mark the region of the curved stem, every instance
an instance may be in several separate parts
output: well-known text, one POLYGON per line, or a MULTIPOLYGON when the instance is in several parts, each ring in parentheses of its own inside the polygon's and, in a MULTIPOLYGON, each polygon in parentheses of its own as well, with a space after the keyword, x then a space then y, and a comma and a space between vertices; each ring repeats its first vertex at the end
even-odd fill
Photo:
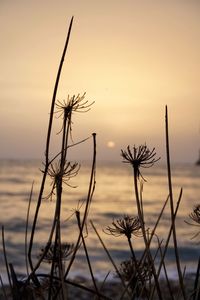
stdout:
MULTIPOLYGON (((46 148, 45 155, 46 159, 45 168, 42 181, 37 204, 33 222, 32 227, 29 245, 28 255, 29 263, 32 272, 34 268, 32 261, 32 252, 33 242, 35 231, 37 221, 43 193, 46 180, 47 173, 49 165, 49 150, 50 144, 51 132, 53 121, 53 116, 55 103, 56 99, 57 91, 61 73, 64 60, 68 45, 73 21, 73 16, 71 19, 65 44, 58 71, 55 84, 54 89, 51 106, 49 122, 48 130, 47 135, 46 148)), ((39 283, 36 278, 34 279, 39 283)))

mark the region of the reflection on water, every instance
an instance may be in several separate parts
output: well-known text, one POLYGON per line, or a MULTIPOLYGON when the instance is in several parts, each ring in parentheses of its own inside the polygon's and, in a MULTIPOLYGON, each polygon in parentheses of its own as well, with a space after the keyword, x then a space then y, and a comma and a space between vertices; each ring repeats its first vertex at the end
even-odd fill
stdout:
MULTIPOLYGON (((29 195, 32 183, 34 180, 34 187, 31 207, 30 224, 32 219, 42 176, 40 171, 41 165, 38 161, 2 161, 0 163, 0 216, 1 224, 4 224, 8 260, 14 263, 18 272, 23 273, 25 269, 24 258, 24 240, 25 224, 29 195)), ((96 187, 90 212, 89 218, 93 221, 105 243, 117 263, 129 258, 130 253, 126 241, 123 237, 116 238, 106 235, 102 229, 111 224, 114 219, 119 218, 125 214, 136 214, 136 208, 133 190, 133 180, 130 166, 120 163, 106 163, 102 164, 98 163, 96 174, 96 187)), ((192 165, 176 165, 172 167, 174 194, 174 200, 176 204, 182 186, 183 194, 181 203, 176 222, 177 231, 181 257, 183 262, 183 267, 186 263, 189 269, 193 268, 198 258, 199 254, 198 246, 196 244, 197 240, 190 240, 195 233, 196 228, 188 225, 183 220, 189 220, 188 214, 192 211, 194 205, 200 203, 200 168, 192 165)), ((72 179, 71 184, 77 188, 64 187, 62 215, 64 239, 69 242, 75 242, 78 233, 76 219, 73 213, 79 206, 79 202, 86 198, 90 174, 90 168, 88 164, 83 163, 79 172, 78 176, 72 179)), ((149 169, 145 169, 143 173, 147 182, 144 183, 143 190, 143 196, 144 210, 146 218, 146 226, 152 229, 163 205, 168 195, 166 168, 159 165, 149 169)), ((88 224, 89 233, 86 240, 89 251, 90 257, 93 263, 94 271, 101 275, 105 275, 108 270, 112 270, 105 253, 100 244, 90 224, 88 224)), ((56 202, 44 199, 41 208, 35 241, 35 256, 37 257, 40 247, 45 244, 50 228, 56 202)), ((161 240, 165 241, 170 222, 169 215, 169 207, 167 207, 164 213, 158 229, 157 233, 161 240)), ((74 275, 77 270, 85 268, 85 259, 81 249, 73 269, 74 275)), ((137 256, 143 248, 142 238, 138 237, 133 243, 137 256)), ((169 248, 168 255, 169 265, 173 266, 173 251, 169 248)), ((1 250, 0 260, 1 266, 0 273, 4 272, 1 250)), ((49 191, 47 188, 45 192, 47 196, 49 191)), ((157 240, 154 241, 156 247, 157 240)))

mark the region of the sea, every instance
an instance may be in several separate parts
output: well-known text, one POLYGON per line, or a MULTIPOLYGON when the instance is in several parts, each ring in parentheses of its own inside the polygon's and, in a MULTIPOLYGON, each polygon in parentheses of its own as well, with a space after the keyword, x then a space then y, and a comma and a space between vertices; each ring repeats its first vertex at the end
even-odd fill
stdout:
MULTIPOLYGON (((112 226, 112 222, 124 217, 125 215, 136 216, 137 212, 134 190, 132 169, 130 165, 119 162, 97 162, 95 179, 96 183, 88 217, 87 227, 84 233, 85 240, 94 275, 101 280, 107 276, 111 279, 116 278, 115 270, 102 244, 103 243, 116 265, 120 268, 121 263, 129 259, 131 255, 126 236, 117 236, 107 235, 106 228, 112 226), (92 221, 102 241, 98 237, 91 225, 92 221)), ((6 255, 8 263, 12 263, 16 273, 20 276, 26 276, 25 237, 27 212, 32 186, 33 190, 30 205, 27 239, 27 247, 29 243, 30 232, 41 183, 43 166, 41 160, 0 160, 0 222, 4 229, 4 236, 6 255)), ((188 224, 193 223, 190 215, 196 205, 200 204, 200 167, 193 164, 179 164, 173 163, 171 167, 174 204, 175 208, 182 188, 183 190, 181 201, 176 220, 176 231, 182 270, 189 273, 196 271, 198 261, 200 253, 200 227, 188 224)), ((84 205, 89 186, 91 169, 91 162, 81 162, 78 174, 63 186, 62 208, 61 215, 62 243, 75 244, 78 236, 78 226, 75 211, 79 209, 82 218, 84 205)), ((148 169, 141 169, 145 181, 139 183, 143 204, 144 215, 146 228, 152 230, 169 193, 166 164, 159 163, 148 169)), ((36 230, 32 254, 33 262, 37 261, 42 249, 46 244, 49 235, 55 208, 55 195, 51 199, 47 197, 52 186, 50 177, 46 183, 44 195, 40 209, 36 230)), ((152 254, 160 242, 164 247, 170 227, 170 207, 167 203, 152 243, 152 254)), ((81 276, 90 277, 89 271, 83 247, 81 246, 70 272, 70 277, 81 276)), ((169 276, 176 277, 177 274, 173 246, 173 242, 171 238, 166 258, 166 266, 169 276)), ((143 238, 139 236, 133 236, 132 243, 136 255, 139 259, 144 248, 143 238)), ((0 274, 3 280, 7 281, 2 237, 0 243, 0 274)), ((48 272, 50 266, 46 263, 42 263, 38 272, 48 272)))

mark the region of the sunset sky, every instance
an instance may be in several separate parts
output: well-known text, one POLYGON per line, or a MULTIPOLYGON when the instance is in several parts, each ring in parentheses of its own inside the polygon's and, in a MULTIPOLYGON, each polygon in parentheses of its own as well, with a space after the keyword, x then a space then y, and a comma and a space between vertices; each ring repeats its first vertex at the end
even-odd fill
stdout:
MULTIPOLYGON (((22 0, 0 0, 0 142, 0 158, 39 158, 43 159, 44 155, 47 126, 54 83, 70 20, 74 15, 74 21, 67 55, 64 65, 58 92, 57 99, 64 100, 69 95, 86 93, 86 99, 96 102, 88 113, 76 115, 73 124, 75 142, 90 136, 93 132, 97 132, 97 151, 98 159, 120 159, 120 148, 124 149, 127 145, 138 145, 146 142, 149 147, 155 147, 158 154, 165 162, 165 105, 168 105, 171 149, 172 161, 191 162, 197 161, 200 145, 200 0, 171 0, 167 1, 145 0, 98 0, 36 0, 32 1, 22 0)), ((90 157, 92 144, 90 140, 84 145, 78 147, 77 151, 82 159, 90 157)), ((55 120, 56 132, 60 129, 59 120, 55 120)), ((53 145, 52 151, 56 151, 56 145, 53 145)))

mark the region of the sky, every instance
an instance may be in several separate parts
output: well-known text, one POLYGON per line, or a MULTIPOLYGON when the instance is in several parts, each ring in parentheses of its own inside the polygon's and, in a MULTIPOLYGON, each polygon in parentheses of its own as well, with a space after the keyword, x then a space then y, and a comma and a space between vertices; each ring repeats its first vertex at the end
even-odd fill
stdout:
MULTIPOLYGON (((30 1, 24 0, 0 0, 0 122, 0 158, 16 159, 39 158, 43 159, 51 100, 58 67, 71 17, 74 16, 74 20, 68 49, 56 98, 61 101, 72 95, 86 92, 86 100, 95 102, 88 113, 74 115, 73 130, 74 143, 97 132, 97 160, 120 160, 120 150, 127 147, 146 143, 149 148, 155 147, 158 156, 165 162, 165 106, 168 105, 171 160, 177 162, 193 162, 197 161, 200 144, 200 2, 196 0, 185 1, 131 0, 57 0, 30 1)), ((82 159, 90 159, 92 151, 92 139, 73 150, 74 155, 82 159)), ((59 147, 59 136, 55 134, 60 130, 60 120, 55 119, 54 126, 55 140, 51 147, 52 155, 59 147)))

